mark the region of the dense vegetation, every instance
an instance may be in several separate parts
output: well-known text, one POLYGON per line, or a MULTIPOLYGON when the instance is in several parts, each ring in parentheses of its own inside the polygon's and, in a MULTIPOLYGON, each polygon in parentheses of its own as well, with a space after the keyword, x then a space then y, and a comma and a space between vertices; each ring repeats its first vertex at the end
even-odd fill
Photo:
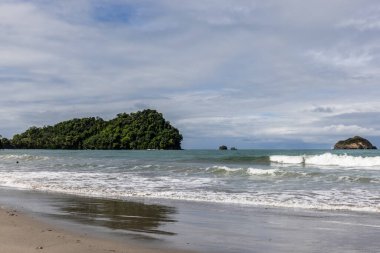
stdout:
POLYGON ((124 113, 118 114, 116 118, 106 121, 98 117, 94 117, 70 120, 59 123, 53 126, 45 126, 41 128, 36 127, 32 127, 23 133, 15 135, 9 144, 14 148, 37 149, 181 149, 182 136, 177 129, 170 125, 170 123, 163 118, 162 114, 154 110, 146 110, 128 114, 124 113))
POLYGON ((12 148, 11 141, 6 138, 3 138, 0 134, 0 149, 7 148, 12 148))

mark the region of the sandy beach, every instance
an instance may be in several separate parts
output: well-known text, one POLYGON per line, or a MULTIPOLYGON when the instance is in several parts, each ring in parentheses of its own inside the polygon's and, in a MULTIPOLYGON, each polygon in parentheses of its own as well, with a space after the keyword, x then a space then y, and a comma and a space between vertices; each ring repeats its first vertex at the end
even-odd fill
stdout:
POLYGON ((118 252, 122 253, 133 252, 141 253, 162 252, 190 252, 188 251, 183 251, 163 249, 158 249, 133 245, 91 236, 87 234, 70 232, 39 220, 19 211, 2 207, 0 210, 0 252, 17 253, 42 252, 61 253, 71 252, 72 253, 90 253, 118 252))

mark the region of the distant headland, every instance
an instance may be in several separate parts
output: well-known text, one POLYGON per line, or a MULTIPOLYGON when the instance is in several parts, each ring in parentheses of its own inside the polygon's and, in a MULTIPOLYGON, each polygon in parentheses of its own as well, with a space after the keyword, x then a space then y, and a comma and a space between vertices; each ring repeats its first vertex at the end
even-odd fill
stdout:
POLYGON ((354 137, 344 140, 339 141, 334 145, 334 149, 377 149, 377 147, 372 145, 368 140, 359 136, 354 136, 354 137))
POLYGON ((23 133, 14 135, 12 139, 0 138, 0 148, 31 149, 108 149, 116 150, 119 149, 133 150, 154 149, 160 149, 177 150, 181 149, 181 142, 183 138, 178 129, 174 128, 170 123, 163 118, 162 114, 154 110, 149 109, 129 114, 124 113, 118 114, 116 118, 106 121, 98 117, 93 117, 68 120, 57 124, 53 126, 36 127, 32 127, 23 133))

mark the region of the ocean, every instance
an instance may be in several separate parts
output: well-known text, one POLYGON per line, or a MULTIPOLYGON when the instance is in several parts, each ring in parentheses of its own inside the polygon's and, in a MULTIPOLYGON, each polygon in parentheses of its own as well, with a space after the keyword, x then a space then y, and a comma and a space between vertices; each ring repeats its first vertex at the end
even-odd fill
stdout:
POLYGON ((71 194, 78 196, 125 200, 137 198, 142 199, 160 199, 248 206, 278 207, 321 210, 339 210, 380 213, 380 153, 376 150, 255 150, 220 151, 216 150, 148 151, 105 151, 29 150, 1 150, 0 155, 0 187, 47 192, 71 194))

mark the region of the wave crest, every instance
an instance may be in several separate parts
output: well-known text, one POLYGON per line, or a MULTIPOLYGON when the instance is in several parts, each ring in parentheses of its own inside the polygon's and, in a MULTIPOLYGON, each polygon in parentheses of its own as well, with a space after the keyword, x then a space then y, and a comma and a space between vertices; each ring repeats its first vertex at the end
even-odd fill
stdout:
POLYGON ((283 173, 278 169, 267 169, 251 168, 253 167, 247 168, 232 168, 225 166, 212 166, 214 167, 210 167, 206 168, 206 171, 217 174, 236 174, 240 175, 259 176, 274 176, 279 175, 283 173))
POLYGON ((380 156, 369 157, 357 156, 351 156, 346 154, 340 155, 329 153, 325 153, 320 155, 308 155, 296 156, 276 155, 270 156, 270 161, 275 163, 292 164, 318 165, 324 166, 328 166, 328 165, 332 166, 353 167, 367 167, 380 166, 380 156))
POLYGON ((30 160, 48 160, 49 158, 50 157, 43 156, 27 155, 28 154, 18 155, 14 155, 8 154, 6 155, 0 155, 0 160, 4 161, 11 160, 32 161, 30 160))
POLYGON ((267 176, 273 176, 281 172, 277 169, 262 169, 252 168, 248 168, 247 170, 247 174, 252 175, 257 175, 262 176, 260 175, 267 176))

